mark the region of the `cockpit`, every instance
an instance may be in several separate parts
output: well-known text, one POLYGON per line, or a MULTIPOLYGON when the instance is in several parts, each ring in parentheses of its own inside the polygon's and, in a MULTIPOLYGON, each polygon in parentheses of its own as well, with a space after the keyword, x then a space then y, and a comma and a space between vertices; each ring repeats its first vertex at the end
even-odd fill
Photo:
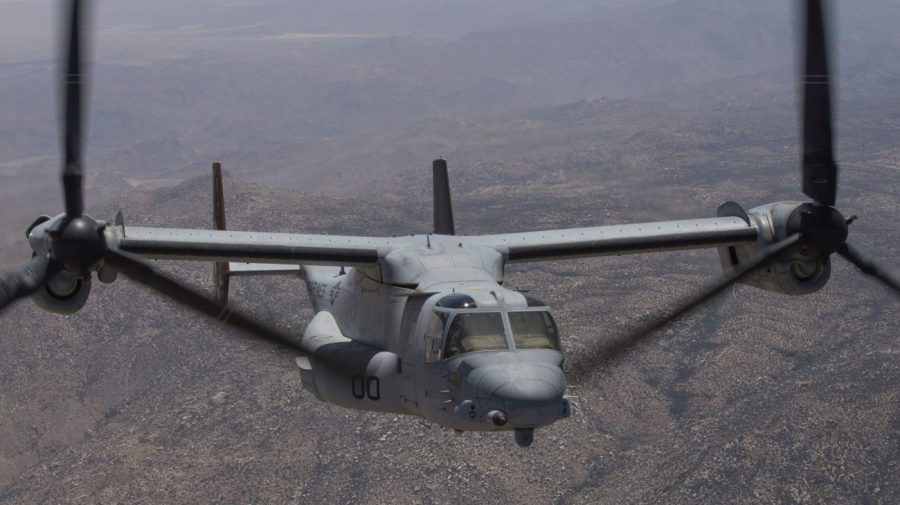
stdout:
POLYGON ((532 350, 536 349, 561 350, 557 326, 546 305, 529 298, 529 307, 505 308, 479 308, 473 299, 465 295, 452 295, 443 298, 436 304, 426 332, 425 361, 447 360, 466 353, 488 351, 532 350))

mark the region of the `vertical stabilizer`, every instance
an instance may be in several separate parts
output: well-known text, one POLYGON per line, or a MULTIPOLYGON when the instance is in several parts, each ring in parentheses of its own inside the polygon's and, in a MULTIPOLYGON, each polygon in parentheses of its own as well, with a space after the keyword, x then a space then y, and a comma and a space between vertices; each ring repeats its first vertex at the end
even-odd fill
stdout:
POLYGON ((433 189, 434 211, 434 233, 441 235, 455 235, 455 230, 451 196, 450 192, 447 162, 442 157, 433 161, 433 189))
MULTIPOLYGON (((214 162, 212 166, 213 176, 213 223, 216 230, 225 230, 226 226, 224 200, 224 189, 221 162, 214 162)), ((214 266, 214 282, 216 299, 222 305, 226 304, 228 300, 230 273, 229 264, 226 262, 217 262, 214 266)))

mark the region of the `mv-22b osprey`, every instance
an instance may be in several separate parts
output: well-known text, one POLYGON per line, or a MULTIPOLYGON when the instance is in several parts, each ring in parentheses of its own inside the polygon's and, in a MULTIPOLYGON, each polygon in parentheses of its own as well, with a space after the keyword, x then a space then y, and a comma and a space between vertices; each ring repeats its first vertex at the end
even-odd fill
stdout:
MULTIPOLYGON (((900 293, 897 276, 868 260, 846 242, 849 222, 835 209, 838 170, 832 155, 831 101, 822 0, 804 1, 806 24, 802 167, 803 190, 812 202, 777 202, 746 211, 735 203, 723 204, 714 218, 475 236, 455 235, 446 161, 434 161, 434 231, 429 234, 387 238, 232 231, 225 230, 221 170, 214 167, 214 231, 125 226, 120 214, 111 224, 84 214, 81 152, 82 104, 81 21, 83 9, 80 0, 71 0, 67 65, 64 77, 64 214, 40 218, 26 231, 34 256, 21 270, 0 276, 0 308, 29 294, 39 307, 61 315, 76 312, 87 302, 93 275, 101 282, 113 282, 119 274, 232 326, 289 349, 297 358, 303 385, 319 399, 350 408, 419 416, 458 431, 514 431, 517 443, 528 446, 535 430, 570 415, 559 330, 549 307, 534 296, 503 287, 506 264, 581 257, 716 247, 726 276, 652 326, 659 326, 698 305, 736 282, 791 295, 811 293, 825 286, 830 274, 830 256, 836 252, 900 293), (298 274, 305 280, 315 313, 300 342, 230 308, 226 301, 230 275, 298 274), (146 258, 215 262, 216 299, 157 271, 146 258)), ((577 358, 576 372, 589 373, 599 353, 589 352, 577 358)), ((626 350, 655 328, 650 327, 609 352, 626 350)))

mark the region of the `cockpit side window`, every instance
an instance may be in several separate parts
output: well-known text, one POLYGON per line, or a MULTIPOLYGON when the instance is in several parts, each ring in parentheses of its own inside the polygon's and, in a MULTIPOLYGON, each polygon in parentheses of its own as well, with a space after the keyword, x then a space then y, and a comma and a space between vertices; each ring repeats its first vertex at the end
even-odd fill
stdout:
POLYGON ((475 312, 473 313, 459 313, 452 320, 447 335, 443 358, 447 359, 460 354, 476 351, 499 350, 508 350, 508 346, 502 318, 500 312, 475 312))
POLYGON ((560 350, 558 331, 555 323, 549 313, 545 311, 514 311, 508 313, 509 319, 514 341, 517 349, 549 349, 560 350))

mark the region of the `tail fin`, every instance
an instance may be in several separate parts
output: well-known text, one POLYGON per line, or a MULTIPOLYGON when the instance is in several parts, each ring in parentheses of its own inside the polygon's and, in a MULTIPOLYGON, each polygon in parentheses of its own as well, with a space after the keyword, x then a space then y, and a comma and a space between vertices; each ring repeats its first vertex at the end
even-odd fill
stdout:
MULTIPOLYGON (((224 200, 224 192, 221 162, 214 162, 212 166, 213 176, 213 223, 216 230, 225 230, 226 226, 224 200)), ((222 305, 226 305, 228 298, 230 275, 229 262, 216 262, 213 271, 216 299, 222 305)))
POLYGON ((447 162, 442 157, 433 161, 433 189, 434 211, 434 233, 442 235, 455 235, 455 230, 451 196, 450 192, 447 162))

